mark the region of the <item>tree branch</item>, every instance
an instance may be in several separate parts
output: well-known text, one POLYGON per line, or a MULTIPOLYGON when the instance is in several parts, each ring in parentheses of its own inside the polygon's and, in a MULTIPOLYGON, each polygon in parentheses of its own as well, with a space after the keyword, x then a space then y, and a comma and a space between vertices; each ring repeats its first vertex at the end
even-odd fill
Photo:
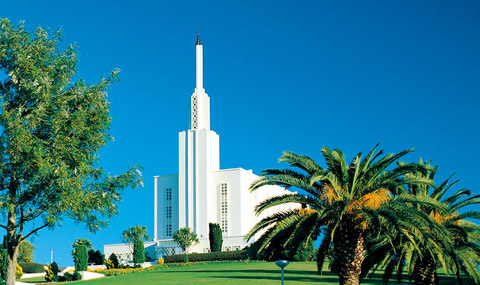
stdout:
POLYGON ((48 224, 45 224, 33 230, 29 233, 21 238, 20 241, 22 241, 26 239, 33 234, 44 228, 48 226, 48 224))

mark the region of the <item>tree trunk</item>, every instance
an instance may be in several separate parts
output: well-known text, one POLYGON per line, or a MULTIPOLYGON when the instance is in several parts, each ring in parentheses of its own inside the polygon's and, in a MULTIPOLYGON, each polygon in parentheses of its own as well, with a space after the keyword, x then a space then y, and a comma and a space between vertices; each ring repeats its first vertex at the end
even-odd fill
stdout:
POLYGON ((16 275, 16 271, 18 252, 18 245, 13 248, 12 247, 13 255, 10 255, 10 249, 11 247, 9 245, 8 256, 8 262, 7 277, 6 284, 9 285, 15 285, 16 275))
POLYGON ((333 240, 334 244, 334 254, 335 262, 337 265, 336 271, 340 279, 339 285, 356 285, 360 283, 361 268, 363 260, 366 254, 363 233, 351 228, 339 230, 335 235, 333 240))
POLYGON ((428 256, 424 256, 423 260, 417 260, 417 261, 414 267, 413 278, 414 276, 414 285, 439 285, 439 279, 436 270, 436 264, 434 259, 429 253, 428 256))
POLYGON ((9 285, 15 285, 17 260, 18 255, 19 241, 20 235, 16 234, 17 227, 16 220, 17 216, 15 210, 15 206, 11 204, 8 211, 7 236, 7 256, 8 262, 6 284, 9 285))

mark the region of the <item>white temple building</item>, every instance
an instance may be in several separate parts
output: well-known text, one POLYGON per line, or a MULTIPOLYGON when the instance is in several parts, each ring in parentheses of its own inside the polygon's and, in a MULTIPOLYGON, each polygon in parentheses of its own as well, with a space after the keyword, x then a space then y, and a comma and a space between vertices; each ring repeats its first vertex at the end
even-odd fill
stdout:
MULTIPOLYGON (((219 223, 223 233, 222 251, 240 250, 255 240, 246 241, 245 236, 250 230, 262 217, 270 212, 255 216, 254 207, 269 197, 290 193, 286 190, 277 186, 265 186, 251 194, 248 187, 259 177, 251 171, 242 168, 220 169, 220 150, 219 135, 214 131, 210 129, 210 99, 203 86, 203 46, 198 35, 196 45, 196 86, 190 100, 190 115, 189 130, 179 132, 179 164, 178 175, 154 176, 154 241, 145 243, 147 255, 154 259, 181 252, 180 248, 173 240, 172 233, 182 227, 188 227, 197 234, 199 241, 189 252, 209 252, 209 223, 219 223)), ((116 245, 105 245, 104 250, 106 259, 114 251, 122 260, 129 260, 131 257, 126 246, 122 244, 116 245)))

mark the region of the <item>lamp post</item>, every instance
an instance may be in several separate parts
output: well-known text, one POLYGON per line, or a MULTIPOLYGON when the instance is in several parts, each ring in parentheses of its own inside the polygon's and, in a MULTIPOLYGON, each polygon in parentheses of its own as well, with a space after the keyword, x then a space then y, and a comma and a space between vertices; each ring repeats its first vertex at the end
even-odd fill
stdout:
POLYGON ((54 263, 53 262, 53 249, 51 249, 51 260, 50 264, 54 263))
POLYGON ((279 260, 275 262, 276 265, 281 268, 281 284, 283 285, 284 283, 284 269, 289 263, 289 261, 287 260, 279 260))

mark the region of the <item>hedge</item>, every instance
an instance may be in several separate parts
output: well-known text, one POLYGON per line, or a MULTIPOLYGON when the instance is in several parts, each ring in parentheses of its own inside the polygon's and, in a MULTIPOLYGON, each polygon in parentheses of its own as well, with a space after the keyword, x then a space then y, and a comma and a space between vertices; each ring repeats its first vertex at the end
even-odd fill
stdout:
POLYGON ((209 223, 209 236, 210 248, 211 252, 220 252, 222 247, 223 240, 222 235, 222 231, 219 224, 213 223, 209 223))
MULTIPOLYGON (((242 260, 246 259, 246 254, 245 250, 239 250, 237 251, 211 252, 209 253, 193 253, 188 255, 190 261, 194 262, 201 261, 227 260, 242 260)), ((174 255, 171 255, 164 258, 165 263, 179 263, 184 262, 185 258, 185 254, 178 254, 174 255)))
POLYGON ((20 262, 22 263, 18 263, 22 268, 24 273, 43 273, 45 272, 44 265, 39 263, 31 262, 20 262))
POLYGON ((75 255, 74 259, 75 265, 75 270, 78 271, 87 271, 88 267, 88 254, 86 246, 82 245, 78 245, 75 250, 75 255))
POLYGON ((149 272, 153 272, 169 268, 174 268, 191 267, 201 265, 205 265, 225 263, 244 263, 261 262, 265 262, 262 261, 238 260, 233 260, 229 261, 207 261, 199 262, 179 263, 159 264, 147 267, 148 268, 139 268, 117 269, 97 269, 93 272, 104 274, 107 276, 115 276, 134 273, 149 272))
POLYGON ((137 239, 134 241, 134 245, 133 260, 134 264, 139 264, 145 262, 145 258, 144 245, 143 241, 139 239, 137 239))

